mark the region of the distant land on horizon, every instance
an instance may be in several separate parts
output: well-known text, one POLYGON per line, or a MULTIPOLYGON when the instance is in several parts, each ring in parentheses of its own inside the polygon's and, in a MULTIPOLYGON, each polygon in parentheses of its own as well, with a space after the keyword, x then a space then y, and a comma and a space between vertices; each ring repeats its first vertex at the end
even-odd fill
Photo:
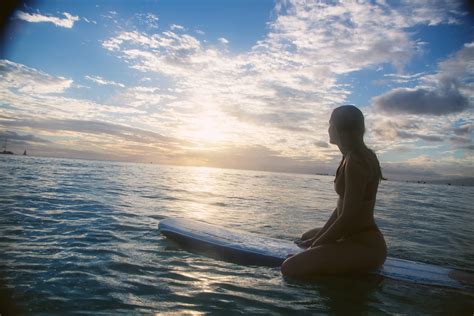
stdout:
MULTIPOLYGON (((439 179, 422 181, 428 184, 441 184, 445 185, 466 186, 474 186, 474 177, 460 177, 458 178, 453 178, 439 179)), ((416 181, 407 181, 410 182, 418 182, 416 181)))
MULTIPOLYGON (((301 172, 278 170, 247 169, 239 168, 222 167, 214 166, 202 166, 171 164, 152 162, 129 161, 98 159, 79 158, 67 157, 55 157, 32 155, 25 156, 18 154, 4 156, 13 157, 11 156, 53 159, 68 159, 73 160, 96 161, 110 162, 148 164, 168 166, 188 167, 203 168, 219 169, 242 170, 265 172, 276 173, 297 174, 316 175, 321 176, 334 177, 334 174, 325 172, 301 172)), ((440 176, 439 178, 430 179, 422 178, 416 180, 399 178, 393 178, 388 177, 385 181, 402 182, 424 184, 450 185, 459 186, 474 186, 474 177, 444 177, 440 176)))

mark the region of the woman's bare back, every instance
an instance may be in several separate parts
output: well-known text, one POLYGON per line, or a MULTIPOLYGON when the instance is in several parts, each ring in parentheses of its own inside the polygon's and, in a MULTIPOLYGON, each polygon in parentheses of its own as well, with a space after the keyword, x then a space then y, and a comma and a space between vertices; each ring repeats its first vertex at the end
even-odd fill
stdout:
MULTIPOLYGON (((351 226, 343 226, 348 229, 338 239, 328 242, 323 242, 285 260, 282 266, 282 274, 297 278, 310 278, 317 275, 326 274, 330 274, 363 273, 375 269, 384 263, 387 255, 387 249, 385 241, 382 234, 375 224, 373 216, 373 211, 375 203, 375 199, 368 201, 363 201, 355 211, 351 210, 358 215, 351 217, 351 226)), ((338 199, 338 207, 336 211, 338 218, 344 216, 344 195, 338 199)))

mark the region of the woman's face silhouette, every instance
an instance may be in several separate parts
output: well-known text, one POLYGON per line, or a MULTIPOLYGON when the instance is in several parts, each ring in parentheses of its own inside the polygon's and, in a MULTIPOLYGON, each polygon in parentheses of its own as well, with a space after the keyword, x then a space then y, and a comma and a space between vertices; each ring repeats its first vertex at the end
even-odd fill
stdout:
POLYGON ((339 137, 336 129, 333 123, 332 124, 332 120, 330 120, 329 123, 328 133, 329 135, 329 142, 332 144, 337 144, 339 139, 339 137))

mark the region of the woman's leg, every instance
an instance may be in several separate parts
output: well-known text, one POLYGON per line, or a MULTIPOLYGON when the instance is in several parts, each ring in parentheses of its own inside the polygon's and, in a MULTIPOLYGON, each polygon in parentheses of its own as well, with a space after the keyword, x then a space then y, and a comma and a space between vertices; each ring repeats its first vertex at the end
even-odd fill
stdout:
POLYGON ((297 278, 308 278, 319 275, 363 273, 373 270, 379 267, 384 263, 386 256, 385 242, 382 239, 379 247, 372 247, 356 242, 349 240, 344 240, 338 242, 319 246, 307 250, 291 257, 284 261, 281 268, 282 274, 286 276, 297 278))

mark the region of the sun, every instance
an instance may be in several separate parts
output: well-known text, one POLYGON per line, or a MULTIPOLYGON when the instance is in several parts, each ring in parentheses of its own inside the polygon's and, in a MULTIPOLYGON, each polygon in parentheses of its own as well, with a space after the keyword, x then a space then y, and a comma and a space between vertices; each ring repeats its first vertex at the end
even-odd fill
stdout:
POLYGON ((198 128, 195 133, 196 138, 205 142, 212 143, 220 142, 224 140, 224 136, 223 132, 219 129, 218 122, 214 119, 208 116, 204 116, 206 117, 201 118, 197 123, 199 127, 198 128))
POLYGON ((198 142, 200 147, 208 145, 216 145, 227 141, 226 136, 226 130, 225 121, 224 117, 215 113, 204 113, 199 115, 189 122, 185 132, 184 131, 183 136, 187 139, 193 141, 198 142))

